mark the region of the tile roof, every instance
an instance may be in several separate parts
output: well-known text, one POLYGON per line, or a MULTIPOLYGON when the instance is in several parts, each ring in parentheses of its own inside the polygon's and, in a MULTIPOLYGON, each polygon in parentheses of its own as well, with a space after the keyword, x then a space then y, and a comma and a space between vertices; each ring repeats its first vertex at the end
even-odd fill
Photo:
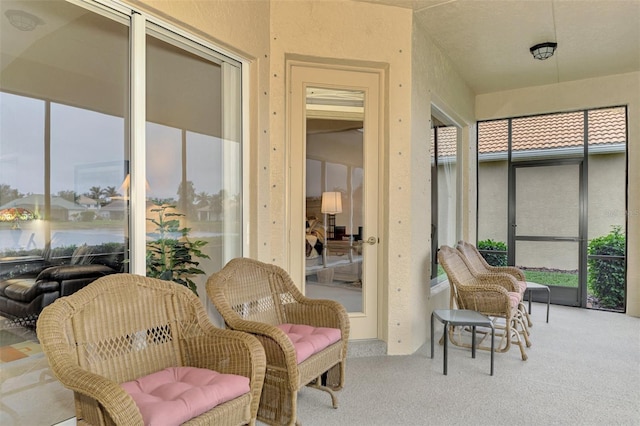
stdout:
MULTIPOLYGON (((438 154, 439 158, 445 157, 456 156, 457 140, 457 127, 437 127, 438 137, 438 154)), ((434 154, 433 151, 434 131, 432 131, 430 136, 431 142, 429 148, 431 158, 434 154)))
MULTIPOLYGON (((522 151, 577 147, 582 146, 584 135, 584 112, 563 113, 517 118, 512 119, 512 151, 522 151)), ((588 111, 588 136, 590 145, 618 144, 626 142, 626 116, 624 107, 592 110, 588 111)), ((508 119, 478 123, 479 154, 506 152, 508 144, 508 119)))

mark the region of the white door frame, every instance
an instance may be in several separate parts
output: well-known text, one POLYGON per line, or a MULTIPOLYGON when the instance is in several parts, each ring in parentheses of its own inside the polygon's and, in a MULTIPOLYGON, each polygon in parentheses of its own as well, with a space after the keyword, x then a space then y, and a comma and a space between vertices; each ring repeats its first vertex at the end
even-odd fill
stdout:
POLYGON ((373 245, 363 244, 363 250, 367 250, 364 257, 363 272, 364 309, 362 313, 350 313, 351 330, 350 339, 374 339, 381 336, 382 325, 380 313, 387 311, 382 305, 382 286, 380 282, 383 249, 382 226, 383 208, 380 202, 383 174, 384 108, 384 69, 357 67, 287 60, 287 184, 288 262, 288 270, 294 281, 304 293, 305 273, 304 268, 305 216, 306 144, 306 87, 323 87, 347 90, 365 91, 365 129, 364 136, 365 178, 363 203, 365 212, 363 241, 373 236, 379 242, 373 245))

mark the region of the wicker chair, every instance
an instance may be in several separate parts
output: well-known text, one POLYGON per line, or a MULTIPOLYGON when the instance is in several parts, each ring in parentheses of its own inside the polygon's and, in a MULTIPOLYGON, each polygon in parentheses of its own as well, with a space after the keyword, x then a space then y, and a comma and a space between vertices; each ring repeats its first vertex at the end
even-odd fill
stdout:
POLYGON ((346 358, 350 324, 347 313, 343 306, 334 301, 307 298, 297 289, 287 272, 280 267, 245 258, 232 259, 221 271, 209 277, 207 284, 207 294, 230 328, 251 333, 258 337, 265 349, 267 360, 267 370, 257 419, 268 424, 294 424, 296 420, 297 394, 299 389, 306 385, 330 392, 333 407, 337 409, 337 400, 332 391, 341 389, 344 384, 346 358), (282 327, 291 324, 302 324, 319 328, 339 330, 338 340, 300 362, 297 348, 282 327))
MULTIPOLYGON (((492 277, 474 276, 469 269, 460 252, 450 246, 441 246, 438 252, 438 259, 447 274, 451 288, 452 298, 458 308, 474 310, 492 318, 496 329, 496 336, 501 339, 496 346, 496 352, 507 352, 510 348, 513 340, 519 347, 522 359, 527 360, 523 339, 529 347, 527 333, 518 310, 518 306, 520 299, 519 293, 507 291, 507 287, 512 284, 508 277, 499 275, 492 277)), ((452 331, 450 331, 450 339, 456 346, 471 347, 452 331)), ((489 350, 491 347, 479 345, 479 349, 489 350)))
POLYGON ((456 247, 461 253, 465 262, 474 276, 482 275, 486 277, 492 277, 498 274, 504 274, 512 284, 507 286, 507 290, 511 292, 519 292, 521 300, 518 308, 522 317, 526 320, 525 325, 530 328, 533 324, 526 308, 522 301, 527 287, 526 279, 524 274, 520 269, 513 266, 493 266, 487 263, 484 258, 475 246, 465 241, 459 240, 456 247))
MULTIPOLYGON (((52 371, 64 386, 74 391, 77 424, 122 425, 142 425, 145 418, 131 395, 123 388, 122 383, 143 379, 161 371, 196 371, 199 380, 203 377, 220 373, 241 381, 249 391, 205 411, 185 423, 191 425, 217 424, 224 425, 255 424, 266 364, 264 351, 257 339, 247 334, 213 327, 200 300, 187 288, 171 282, 129 274, 114 274, 97 280, 70 296, 61 298, 44 309, 37 322, 37 334, 52 371), (180 367, 194 367, 218 372, 184 369, 180 367)), ((163 400, 157 408, 168 410, 169 404, 163 400)), ((209 404, 210 398, 203 398, 209 404)))

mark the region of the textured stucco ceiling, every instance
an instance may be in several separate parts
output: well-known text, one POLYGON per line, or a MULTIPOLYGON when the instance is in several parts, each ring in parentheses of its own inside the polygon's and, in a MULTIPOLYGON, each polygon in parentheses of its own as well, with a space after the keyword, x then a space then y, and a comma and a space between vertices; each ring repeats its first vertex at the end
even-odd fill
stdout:
POLYGON ((462 77, 477 94, 631 72, 640 70, 640 0, 357 0, 413 9, 416 25, 422 28, 452 61, 462 77), (534 60, 528 50, 532 45, 547 41, 558 42, 558 49, 553 57, 544 61, 534 60))

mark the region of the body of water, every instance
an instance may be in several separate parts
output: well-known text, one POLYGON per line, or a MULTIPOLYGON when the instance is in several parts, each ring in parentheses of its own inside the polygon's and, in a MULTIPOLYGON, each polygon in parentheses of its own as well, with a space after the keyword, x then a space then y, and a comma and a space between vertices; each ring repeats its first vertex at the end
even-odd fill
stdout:
MULTIPOLYGON (((114 242, 123 242, 125 237, 123 229, 85 229, 75 230, 71 229, 67 230, 52 231, 52 248, 68 246, 74 245, 79 246, 85 244, 91 246, 114 242)), ((29 229, 0 230, 0 252, 7 250, 30 250, 38 248, 44 248, 45 240, 43 232, 35 232, 29 229)), ((216 232, 196 231, 189 234, 189 239, 207 239, 222 236, 222 233, 216 232)), ((148 239, 153 239, 158 238, 156 234, 151 233, 147 235, 148 239)), ((177 238, 181 235, 176 233, 175 238, 177 238)))

